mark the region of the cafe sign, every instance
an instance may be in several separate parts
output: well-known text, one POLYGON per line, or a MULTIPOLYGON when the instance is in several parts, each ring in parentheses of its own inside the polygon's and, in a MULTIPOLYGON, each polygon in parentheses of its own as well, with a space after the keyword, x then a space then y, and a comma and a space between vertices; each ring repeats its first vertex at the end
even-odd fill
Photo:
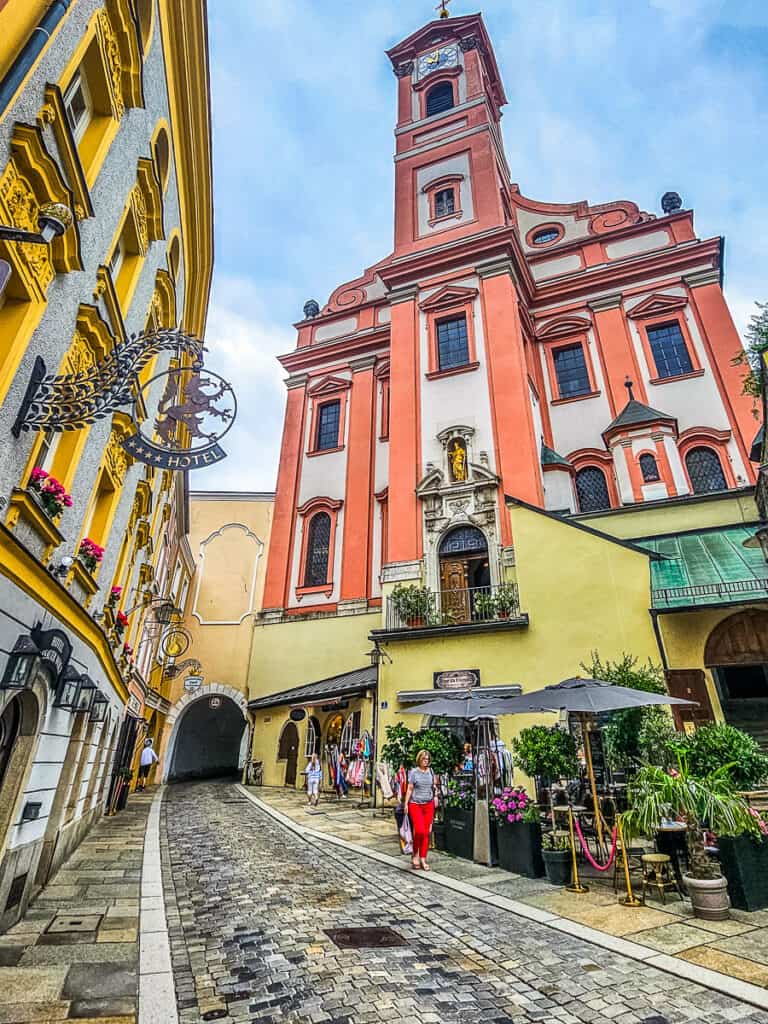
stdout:
POLYGON ((433 673, 433 684, 435 689, 450 690, 466 690, 471 689, 480 685, 480 669, 475 669, 471 670, 453 670, 433 673))

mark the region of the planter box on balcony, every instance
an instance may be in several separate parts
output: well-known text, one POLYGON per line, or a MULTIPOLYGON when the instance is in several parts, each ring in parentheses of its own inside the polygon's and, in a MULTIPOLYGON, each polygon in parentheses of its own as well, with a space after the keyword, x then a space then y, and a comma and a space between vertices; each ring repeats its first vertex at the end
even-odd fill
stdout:
POLYGON ((718 838, 719 859, 728 884, 728 891, 732 906, 737 909, 752 911, 768 907, 768 837, 756 838, 746 835, 739 836, 723 836, 718 838))
POLYGON ((71 592, 84 607, 88 607, 93 596, 99 589, 96 581, 80 560, 76 558, 72 566, 69 579, 71 592))
POLYGON ((445 847, 447 852, 459 857, 472 860, 474 852, 474 809, 468 810, 446 807, 444 811, 445 835, 445 847))
POLYGON ((12 492, 9 504, 9 511, 7 517, 7 524, 21 542, 42 564, 47 565, 55 549, 66 540, 53 521, 47 514, 31 491, 15 488, 12 492))
POLYGON ((511 823, 497 824, 498 840, 498 863, 500 867, 513 873, 533 878, 544 877, 544 864, 542 852, 541 826, 536 823, 517 822, 511 823))

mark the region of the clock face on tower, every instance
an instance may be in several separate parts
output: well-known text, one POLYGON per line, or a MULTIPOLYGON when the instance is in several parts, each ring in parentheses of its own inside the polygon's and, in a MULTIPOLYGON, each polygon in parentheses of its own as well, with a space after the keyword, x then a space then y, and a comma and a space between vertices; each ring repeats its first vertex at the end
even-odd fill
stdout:
POLYGON ((422 55, 418 61, 418 70, 419 78, 423 78, 427 75, 436 70, 448 67, 455 67, 458 63, 458 47, 455 45, 441 47, 422 55))

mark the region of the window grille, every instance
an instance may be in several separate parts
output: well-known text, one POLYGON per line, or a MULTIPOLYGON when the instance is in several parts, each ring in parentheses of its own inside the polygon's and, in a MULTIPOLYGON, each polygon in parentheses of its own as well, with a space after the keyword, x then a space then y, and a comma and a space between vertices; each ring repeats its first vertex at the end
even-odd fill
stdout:
POLYGON ((555 349, 553 353, 554 366, 558 384, 559 397, 564 398, 590 393, 591 388, 583 348, 581 344, 577 344, 555 349))
POLYGON ((692 448, 686 455, 685 460, 692 488, 694 493, 705 493, 727 489, 727 484, 719 457, 713 450, 705 447, 692 448))
POLYGON ((469 362, 469 354, 466 315, 462 314, 461 316, 437 322, 437 332, 438 366, 440 370, 465 365, 469 362))
POLYGON ((660 481, 660 475, 655 457, 648 452, 639 456, 639 463, 643 480, 646 483, 660 481))
POLYGON ((455 194, 453 188, 449 188, 438 191, 435 196, 435 217, 443 217, 455 213, 455 194))
POLYGON ((659 378, 666 378, 678 376, 691 372, 693 368, 689 353, 678 322, 673 322, 646 329, 659 378))
POLYGON ((339 446, 340 400, 325 403, 319 407, 318 414, 316 436, 316 450, 329 450, 339 446))
POLYGON ((611 508, 609 492, 605 476, 602 470, 597 467, 589 466, 577 472, 576 477, 576 487, 580 512, 593 512, 611 508))
POLYGON ((310 520, 306 556, 306 561, 304 585, 309 587, 316 586, 322 586, 328 582, 328 570, 330 547, 331 520, 329 514, 324 512, 319 512, 310 520))
POLYGON ((541 245, 552 241, 558 238, 560 234, 559 230, 555 228, 546 228, 539 231, 534 235, 532 240, 534 244, 541 245))
POLYGON ((449 532, 442 540, 439 550, 440 555, 449 555, 471 553, 485 553, 487 549, 487 542, 483 533, 474 526, 461 526, 449 532))
POLYGON ((450 82, 444 82, 436 85, 428 92, 426 100, 426 116, 428 117, 441 113, 454 107, 454 100, 453 87, 450 82))

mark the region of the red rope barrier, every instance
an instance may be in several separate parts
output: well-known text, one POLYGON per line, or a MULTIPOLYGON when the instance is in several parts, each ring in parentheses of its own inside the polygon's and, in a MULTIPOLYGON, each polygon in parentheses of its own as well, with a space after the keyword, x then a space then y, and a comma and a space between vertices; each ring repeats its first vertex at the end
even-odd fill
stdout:
POLYGON ((584 854, 591 865, 598 871, 607 871, 612 865, 616 854, 617 842, 617 829, 614 825, 612 832, 612 844, 608 860, 605 865, 600 865, 594 860, 584 839, 582 831, 578 819, 574 818, 574 825, 584 854))

